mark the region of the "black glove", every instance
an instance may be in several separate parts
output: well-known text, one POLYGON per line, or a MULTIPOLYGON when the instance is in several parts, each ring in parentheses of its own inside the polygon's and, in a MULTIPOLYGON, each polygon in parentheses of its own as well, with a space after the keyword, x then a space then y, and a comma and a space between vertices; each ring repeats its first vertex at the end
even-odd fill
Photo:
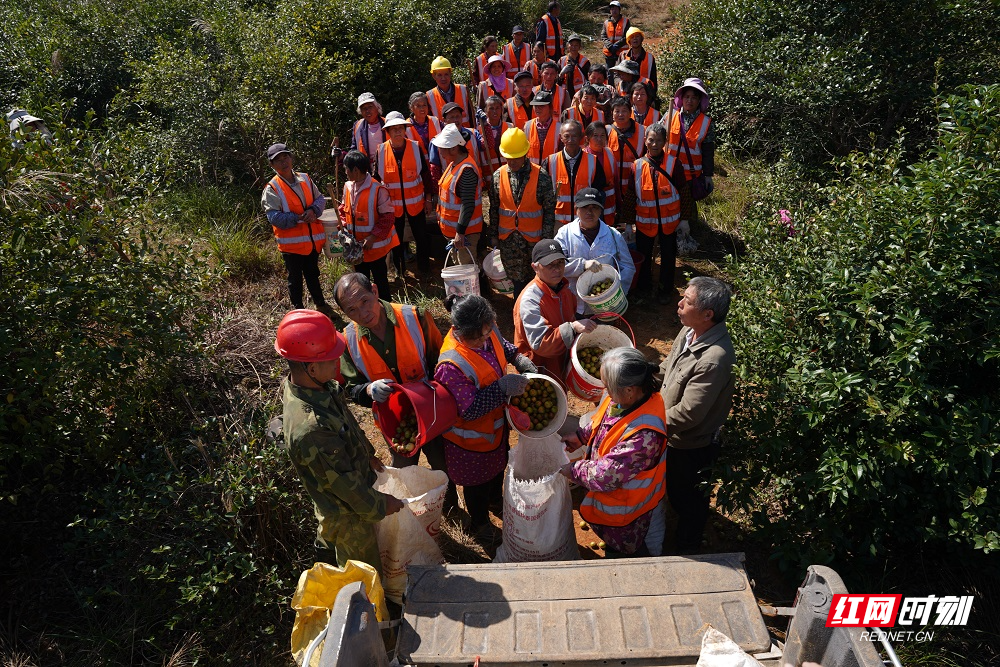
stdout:
POLYGON ((519 353, 513 362, 513 364, 519 373, 537 373, 539 368, 525 355, 519 353))

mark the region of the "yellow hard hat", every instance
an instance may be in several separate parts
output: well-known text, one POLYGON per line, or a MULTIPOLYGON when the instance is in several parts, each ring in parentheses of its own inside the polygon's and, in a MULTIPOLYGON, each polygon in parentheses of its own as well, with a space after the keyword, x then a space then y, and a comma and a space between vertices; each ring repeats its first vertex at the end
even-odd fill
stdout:
POLYGON ((437 56, 432 62, 430 70, 432 74, 438 71, 443 70, 449 70, 453 68, 449 60, 443 56, 437 56))
POLYGON ((529 150, 529 144, 528 139, 524 131, 516 127, 513 127, 506 130, 501 137, 499 152, 505 158, 520 158, 527 154, 529 150))
POLYGON ((642 30, 636 27, 630 27, 626 34, 626 42, 634 35, 638 34, 644 38, 644 34, 642 30))

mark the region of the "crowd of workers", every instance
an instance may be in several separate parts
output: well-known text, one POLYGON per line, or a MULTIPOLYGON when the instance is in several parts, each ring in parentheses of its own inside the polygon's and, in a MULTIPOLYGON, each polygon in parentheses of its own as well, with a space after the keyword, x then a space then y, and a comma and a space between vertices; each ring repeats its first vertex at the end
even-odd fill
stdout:
MULTIPOLYGON (((287 267, 291 311, 280 323, 274 347, 291 367, 284 389, 284 431, 293 462, 318 511, 318 559, 342 565, 351 557, 379 566, 373 523, 402 507, 400 500, 373 490, 374 475, 383 465, 346 405, 347 398, 364 407, 388 400, 394 384, 433 379, 445 387, 458 404, 456 424, 422 448, 430 466, 446 472, 450 480, 445 509, 457 508, 460 485, 473 536, 487 543, 498 537, 488 515, 501 513, 502 479, 509 451, 503 407, 526 389, 526 373, 542 369, 564 379, 573 340, 596 327, 574 289, 578 276, 612 264, 639 305, 651 294, 655 245, 660 244, 659 301, 683 326, 661 366, 649 363, 638 349, 620 348, 603 354, 600 374, 606 390, 590 422, 564 438, 568 450, 586 446, 587 454, 561 471, 588 491, 580 510, 615 555, 661 554, 666 504, 678 514, 675 551, 699 550, 708 513, 707 470, 718 451, 720 432, 731 405, 734 355, 725 322, 731 296, 726 284, 711 278, 693 278, 678 301, 675 277, 677 225, 697 218, 696 197, 712 187, 714 139, 706 88, 698 78, 687 78, 660 113, 655 56, 643 48, 644 33, 630 24, 615 0, 601 30, 606 64, 593 64, 580 53, 581 37, 563 34, 556 0, 535 27, 533 45, 518 26, 504 47, 491 35, 471 65, 469 86, 453 82, 451 61, 438 55, 429 66, 435 87, 409 96, 409 114, 384 110, 371 92, 359 96, 350 150, 334 152, 347 177, 337 209, 340 227, 361 245, 354 271, 337 281, 332 296, 351 324, 338 333, 319 281, 318 256, 327 240, 321 219, 327 201, 308 174, 293 171, 293 153, 284 143, 271 146, 266 155, 276 173, 261 198, 287 267), (435 217, 441 235, 480 259, 487 247, 497 248, 506 274, 515 286, 513 341, 502 336, 491 300, 475 294, 447 297, 452 328, 443 335, 427 311, 389 300, 388 261, 404 277, 409 248, 401 241, 409 224, 419 277, 430 278, 430 237, 435 217), (303 278, 317 310, 304 310, 303 278)), ((393 466, 414 465, 419 458, 393 453, 393 466)))

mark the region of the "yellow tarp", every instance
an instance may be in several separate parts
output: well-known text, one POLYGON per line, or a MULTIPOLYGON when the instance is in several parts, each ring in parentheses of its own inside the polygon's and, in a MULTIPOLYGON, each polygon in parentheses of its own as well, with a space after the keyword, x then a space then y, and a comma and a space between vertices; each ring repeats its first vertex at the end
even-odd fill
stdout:
MULTIPOLYGON (((350 560, 343 569, 321 562, 301 574, 290 605, 296 612, 291 638, 291 651, 297 664, 302 665, 304 654, 309 645, 326 627, 338 593, 346 584, 358 581, 364 582, 366 594, 375 607, 377 620, 381 622, 389 619, 383 588, 374 568, 363 562, 350 560)), ((321 650, 316 650, 313 654, 310 667, 318 667, 321 650)))

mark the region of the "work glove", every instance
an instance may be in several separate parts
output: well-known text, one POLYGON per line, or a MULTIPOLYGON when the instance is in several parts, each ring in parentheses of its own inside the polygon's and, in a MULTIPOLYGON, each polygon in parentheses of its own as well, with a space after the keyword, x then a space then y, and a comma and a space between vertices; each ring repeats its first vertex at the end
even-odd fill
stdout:
POLYGON ((383 403, 387 401, 392 392, 392 388, 388 381, 382 379, 369 383, 367 391, 370 397, 375 401, 379 403, 383 403))
POLYGON ((497 382, 504 394, 508 396, 515 396, 523 394, 529 381, 527 377, 517 374, 507 374, 500 378, 497 382))
POLYGON ((706 182, 707 192, 710 193, 714 191, 714 186, 713 177, 709 176, 710 177, 706 177, 706 182))
POLYGON ((519 354, 512 363, 519 373, 537 373, 539 368, 525 355, 519 354))
POLYGON ((584 266, 585 270, 588 270, 596 273, 601 271, 602 267, 602 263, 597 260, 589 259, 584 261, 584 266))
POLYGON ((485 124, 489 121, 487 115, 483 109, 477 109, 475 113, 476 119, 479 124, 485 124))

